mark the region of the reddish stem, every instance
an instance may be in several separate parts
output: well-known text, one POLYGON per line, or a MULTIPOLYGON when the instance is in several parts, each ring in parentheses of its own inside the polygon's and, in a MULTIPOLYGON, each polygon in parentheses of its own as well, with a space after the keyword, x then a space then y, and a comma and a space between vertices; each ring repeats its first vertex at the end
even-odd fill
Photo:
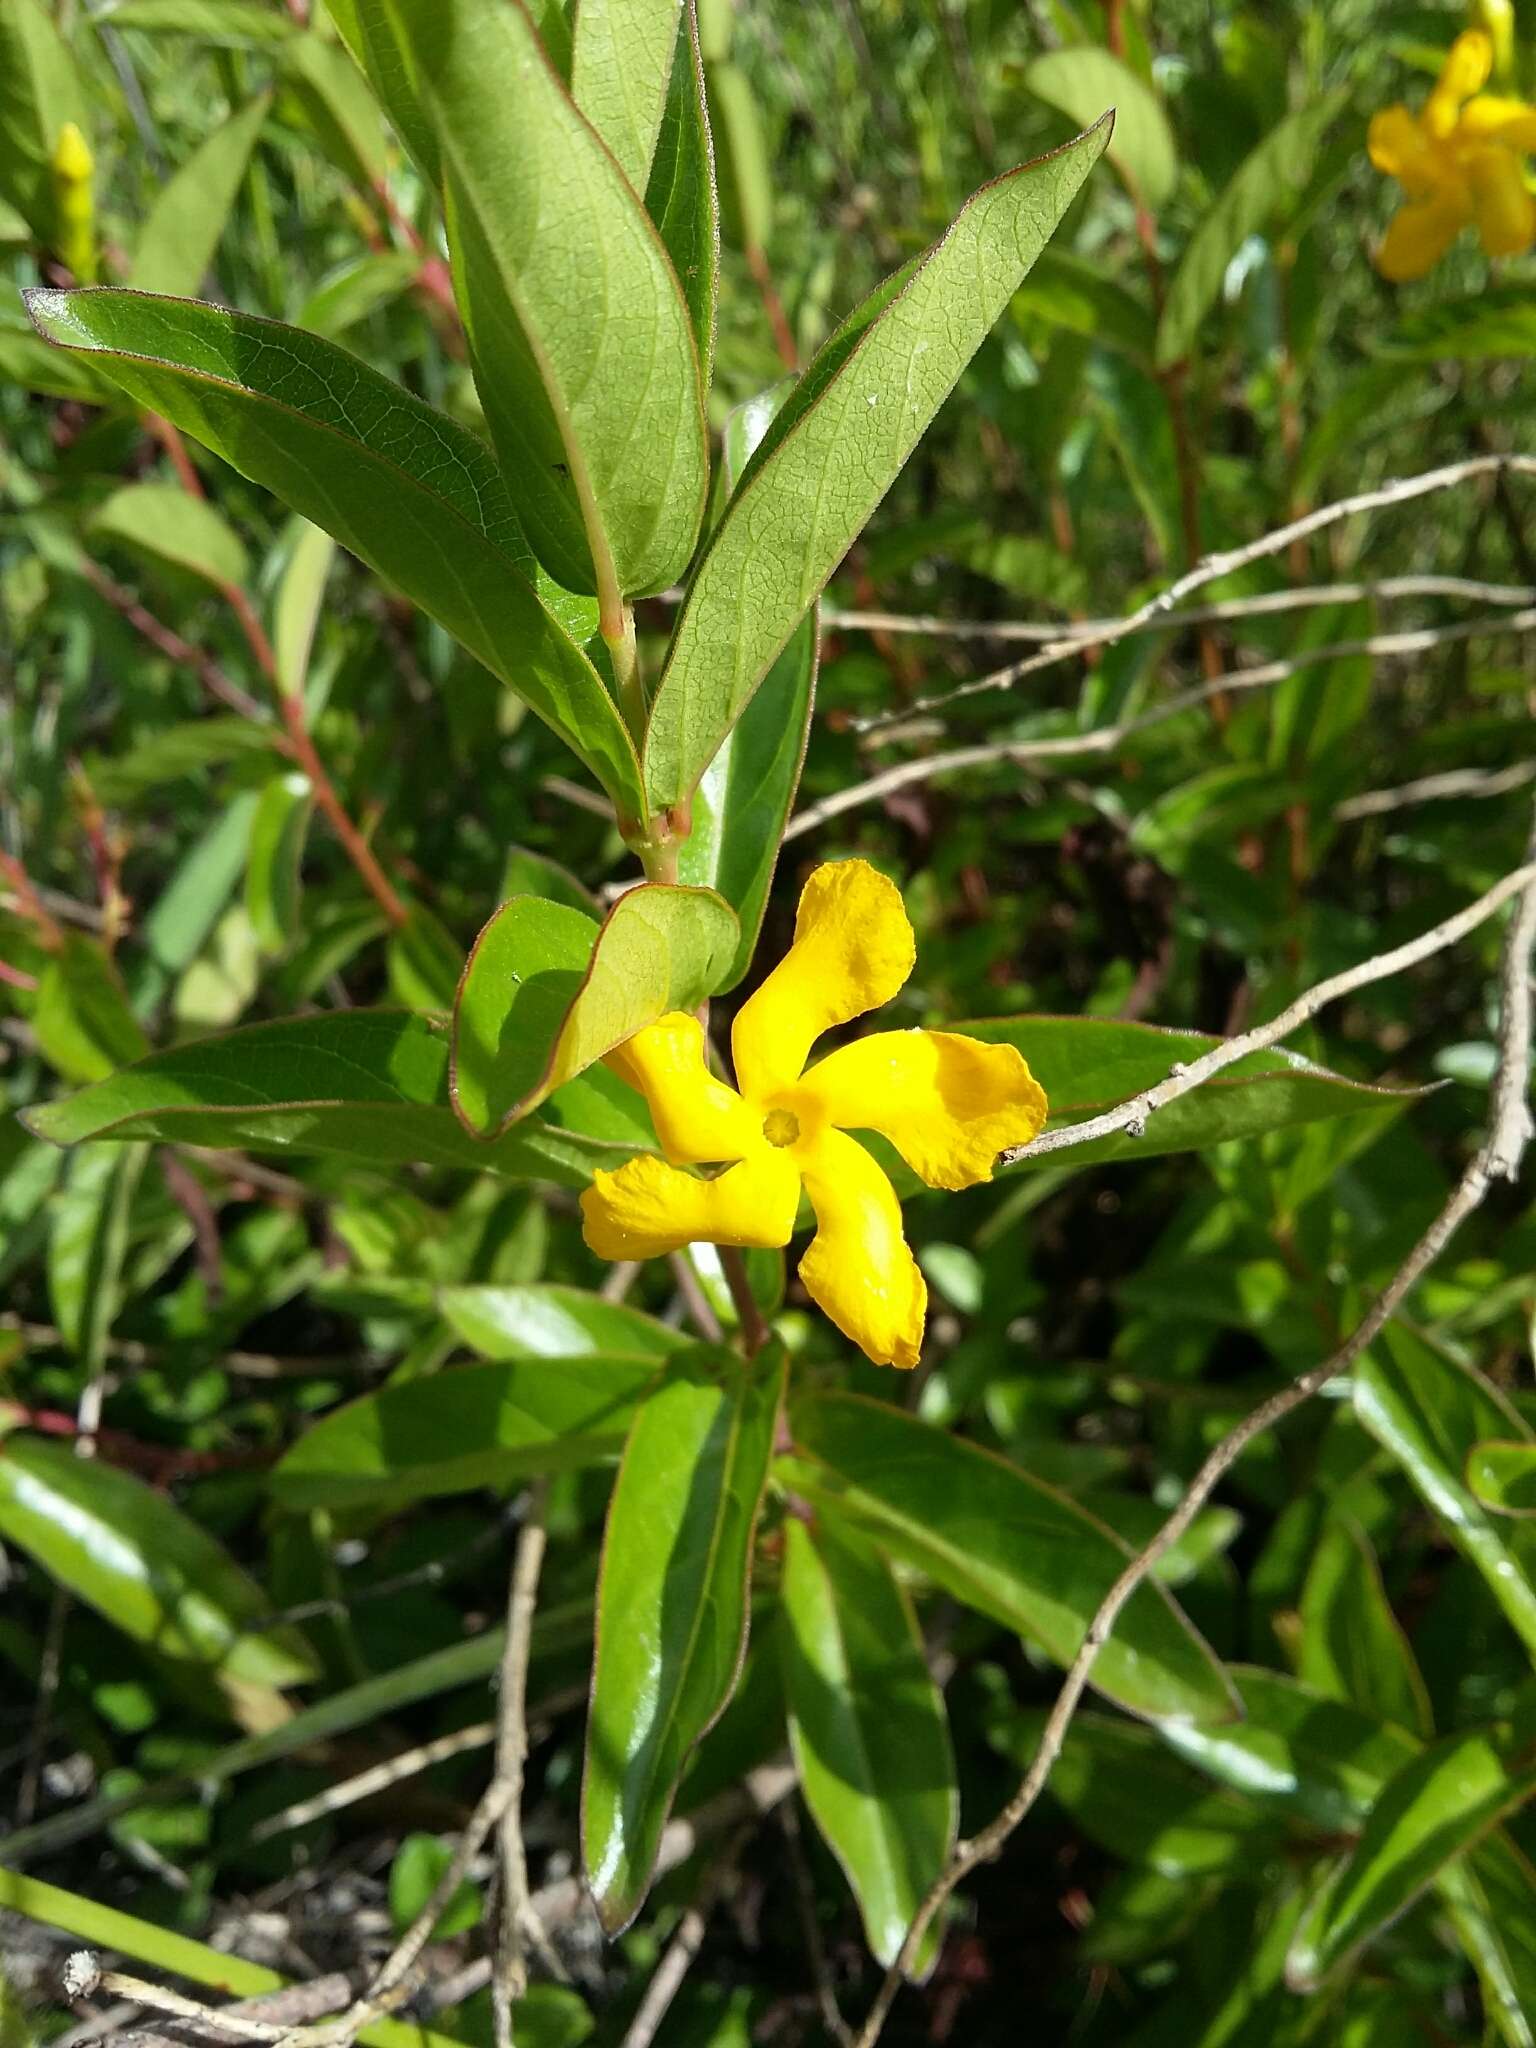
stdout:
POLYGON ((748 268, 758 288, 781 361, 789 371, 795 371, 800 367, 796 344, 764 251, 755 245, 749 245, 745 251, 748 268))

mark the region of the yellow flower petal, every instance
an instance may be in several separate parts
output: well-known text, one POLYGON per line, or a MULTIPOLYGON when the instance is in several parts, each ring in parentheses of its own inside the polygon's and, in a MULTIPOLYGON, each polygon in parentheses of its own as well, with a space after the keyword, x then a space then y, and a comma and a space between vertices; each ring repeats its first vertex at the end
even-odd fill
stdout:
POLYGON ((898 888, 865 861, 854 859, 820 866, 802 890, 792 948, 737 1014, 733 1029, 733 1054, 738 1084, 748 1097, 761 1102, 792 1084, 802 1072, 810 1047, 819 1034, 888 1002, 906 982, 915 958, 915 941, 898 888))
POLYGON ((596 1171, 592 1186, 581 1195, 584 1238, 592 1252, 608 1260, 651 1258, 699 1241, 743 1247, 780 1247, 790 1241, 799 1200, 799 1175, 791 1155, 766 1146, 712 1180, 700 1180, 648 1155, 631 1160, 614 1172, 596 1171))
POLYGON ((960 1189, 990 1179, 997 1155, 1008 1147, 1029 1143, 1044 1125, 1047 1101, 1022 1055, 1012 1046, 986 1044, 959 1034, 912 1029, 874 1034, 831 1053, 807 1074, 793 1096, 813 1099, 833 1126, 874 1130, 887 1137, 918 1176, 931 1188, 960 1189))
POLYGON ((1479 30, 1467 30, 1457 37, 1448 54, 1438 80, 1426 104, 1424 118, 1429 133, 1436 138, 1448 137, 1455 128, 1461 106, 1480 91, 1487 82, 1492 68, 1493 48, 1490 36, 1479 30))
POLYGON ((1521 99, 1511 96, 1480 94, 1469 102, 1463 110, 1458 127, 1458 137, 1487 141, 1497 141, 1514 150, 1536 152, 1536 108, 1521 99))
POLYGON ((1471 218, 1470 197, 1458 185, 1443 187, 1433 198, 1403 206, 1390 223, 1376 256, 1377 268, 1392 282, 1409 282, 1426 276, 1471 218))
POLYGON ((806 1187, 816 1212, 819 1229, 798 1269, 809 1294, 831 1321, 875 1363, 911 1368, 918 1363, 925 1320, 927 1287, 903 1235, 901 1210, 889 1181, 867 1152, 842 1132, 827 1130, 813 1146, 799 1148, 806 1187))
POLYGON ((739 1160, 755 1150, 762 1142, 761 1115, 755 1115, 736 1092, 710 1074, 705 1063, 703 1031, 696 1016, 681 1012, 667 1014, 607 1055, 607 1064, 645 1096, 664 1155, 675 1165, 739 1160))
POLYGON ((1406 187, 1418 186, 1409 196, 1423 196, 1432 177, 1433 152, 1420 123, 1405 105, 1398 104, 1382 110, 1372 117, 1368 133, 1368 155, 1376 169, 1403 182, 1406 187))
POLYGON ((1536 239, 1536 204, 1526 187, 1519 158, 1506 147, 1493 145, 1469 155, 1466 166, 1476 224, 1486 253, 1495 258, 1523 253, 1536 239))

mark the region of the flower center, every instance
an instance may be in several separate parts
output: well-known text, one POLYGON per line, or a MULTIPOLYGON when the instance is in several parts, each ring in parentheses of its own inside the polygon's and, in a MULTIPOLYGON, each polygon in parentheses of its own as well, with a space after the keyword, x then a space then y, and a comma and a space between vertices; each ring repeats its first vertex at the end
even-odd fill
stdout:
POLYGON ((781 1149, 792 1145, 801 1137, 799 1118, 790 1110, 781 1107, 770 1110, 763 1123, 763 1133, 770 1145, 781 1149))

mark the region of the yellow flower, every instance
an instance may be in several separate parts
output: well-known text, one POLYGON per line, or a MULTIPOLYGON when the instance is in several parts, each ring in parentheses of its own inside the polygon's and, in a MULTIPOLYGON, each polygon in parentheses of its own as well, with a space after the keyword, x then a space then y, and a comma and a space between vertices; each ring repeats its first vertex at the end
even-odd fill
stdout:
POLYGON ((820 866, 802 891, 792 948, 737 1014, 731 1039, 739 1092, 708 1074, 700 1022, 688 1013, 669 1013, 608 1056, 608 1064, 645 1095, 666 1162, 647 1155, 596 1177, 582 1199, 586 1242, 601 1258, 657 1257, 699 1240, 737 1247, 784 1247, 793 1231, 803 1184, 819 1227, 798 1271, 809 1293, 840 1330, 876 1363, 913 1367, 919 1358, 926 1307, 925 1283, 903 1235, 900 1207, 889 1179, 848 1130, 882 1133, 929 1187, 958 1190, 990 1179, 999 1152, 1034 1139, 1046 1119, 1046 1098, 1017 1050, 946 1032, 907 1030, 878 1033, 846 1045, 804 1070, 819 1035, 889 1001, 905 983, 916 957, 912 930, 897 887, 862 860, 820 866), (727 1170, 703 1180, 678 1168, 723 1163, 727 1170))
POLYGON ((1418 116, 1399 103, 1374 115, 1367 144, 1373 165, 1402 184, 1407 200, 1390 223, 1376 259, 1379 270, 1395 283, 1424 277, 1465 227, 1474 223, 1490 258, 1523 253, 1536 241, 1536 203, 1525 181, 1523 154, 1536 148, 1536 109, 1518 98, 1483 92, 1493 63, 1493 40, 1481 30, 1467 30, 1452 45, 1436 85, 1418 116))

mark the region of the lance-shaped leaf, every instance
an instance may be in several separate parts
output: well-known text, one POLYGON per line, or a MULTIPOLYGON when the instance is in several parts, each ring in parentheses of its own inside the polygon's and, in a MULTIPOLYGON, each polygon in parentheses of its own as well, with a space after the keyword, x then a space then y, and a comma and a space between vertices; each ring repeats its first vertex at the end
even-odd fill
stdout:
POLYGON ((883 287, 829 341, 776 421, 700 560, 652 708, 645 753, 647 787, 662 810, 682 802, 895 477, 1059 221, 1109 138, 1108 118, 1072 144, 981 189, 923 261, 883 287))
POLYGON ((454 1011, 452 1094, 455 1108, 470 1132, 498 1135, 622 1042, 667 1012, 694 1009, 719 986, 738 949, 739 927, 730 906, 710 890, 644 883, 621 897, 600 928, 578 910, 535 897, 515 898, 500 909, 481 933, 466 964, 454 1011))
POLYGON ((90 354, 133 399, 165 416, 334 536, 438 620, 566 740, 622 806, 639 815, 638 771, 628 733, 603 682, 572 636, 591 634, 591 606, 538 575, 497 466, 479 439, 339 347, 301 329, 192 302, 121 290, 63 292, 35 290, 27 296, 34 323, 50 342, 90 354))
POLYGON ((1398 1916, 1448 1866, 1536 1792, 1536 1770, 1511 1771, 1486 1733, 1474 1730, 1451 1737, 1414 1758, 1380 1791, 1355 1845, 1324 1886, 1298 1928, 1287 1959, 1287 1978, 1296 1990, 1312 1990, 1398 1916))
MULTIPOLYGON (((798 1401, 792 1413, 793 1455, 781 1461, 788 1485, 848 1519, 960 1600, 1019 1632, 1064 1666, 1074 1657, 1105 1594, 1133 1555, 1131 1547, 1065 1495, 1002 1458, 879 1402, 856 1396, 831 1395, 798 1401)), ((1235 1696, 1217 1660, 1161 1585, 1146 1582, 1135 1591, 1096 1661, 1091 1681, 1097 1690, 1136 1714, 1221 1722, 1233 1716, 1235 1696)))
POLYGON ((1467 1456, 1465 1471, 1468 1488, 1480 1504, 1497 1514, 1526 1518, 1536 1516, 1536 1442, 1527 1441, 1491 1441, 1478 1444, 1467 1456))
POLYGON ((691 1751, 724 1709, 739 1675, 748 1624, 747 1588, 755 1525, 770 1462, 787 1366, 783 1349, 773 1342, 748 1364, 729 1350, 700 1347, 675 1358, 661 1387, 642 1404, 625 1449, 608 1515, 599 1588, 596 1651, 582 1794, 582 1842, 586 1872, 604 1927, 613 1934, 628 1924, 643 1902, 678 1780, 691 1751))
POLYGON ((232 1678, 260 1685, 290 1685, 314 1677, 316 1668, 304 1639, 292 1628, 251 1630, 271 1613, 263 1594, 214 1539, 163 1495, 129 1474, 40 1438, 18 1433, 0 1445, 0 1536, 32 1555, 54 1579, 105 1616, 114 1626, 167 1656, 214 1666, 232 1678))
POLYGON ((249 566, 244 546, 222 515, 209 502, 174 484, 150 482, 124 485, 113 491, 91 515, 91 532, 108 536, 143 554, 200 577, 216 587, 245 584, 249 566))
POLYGON ((498 1361, 530 1358, 569 1359, 593 1355, 655 1361, 668 1356, 688 1341, 656 1319, 621 1302, 610 1302, 579 1287, 557 1284, 498 1285, 474 1284, 442 1288, 437 1295, 438 1308, 459 1337, 484 1358, 498 1361))
POLYGON ((1431 1733, 1432 1717, 1427 1693, 1410 1645, 1391 1608, 1369 1540, 1356 1523, 1335 1516, 1323 1527, 1302 1594, 1299 1676, 1320 1691, 1353 1703, 1381 1718, 1421 1734, 1431 1733))
POLYGON ((646 211, 655 224, 682 287, 699 353, 703 391, 709 393, 713 368, 720 245, 719 200, 695 0, 684 0, 682 33, 677 37, 670 83, 645 194, 646 211))
POLYGON ((123 1265, 128 1246, 131 1207, 147 1156, 146 1147, 134 1146, 77 1153, 71 1161, 66 1180, 49 1201, 47 1271, 50 1306, 61 1334, 90 1376, 100 1369, 106 1340, 123 1298, 123 1265))
POLYGON ((709 472, 700 365, 686 302, 662 242, 634 190, 551 66, 521 0, 489 8, 475 0, 387 0, 438 139, 455 279, 486 419, 530 540, 549 571, 574 588, 597 591, 611 619, 621 598, 663 588, 683 572, 696 544, 709 472))
POLYGON ((683 0, 582 0, 575 14, 572 36, 571 93, 575 103, 608 146, 636 193, 645 190, 662 123, 683 0))
POLYGON ((1467 1461, 1478 1444, 1493 1438, 1532 1441, 1519 1416, 1477 1373, 1450 1363, 1409 1332, 1391 1326, 1354 1372, 1354 1410, 1366 1430, 1392 1454, 1438 1519, 1445 1533, 1480 1571, 1507 1618, 1529 1648, 1536 1650, 1536 1532, 1528 1523, 1488 1510, 1466 1483, 1467 1461))
POLYGON ((422 97, 404 39, 390 9, 390 0, 325 0, 342 40, 363 72, 423 176, 434 189, 441 183, 441 161, 436 133, 422 97))
POLYGON ((355 1010, 255 1025, 160 1052, 72 1096, 28 1110, 24 1120, 35 1135, 63 1146, 107 1137, 325 1154, 366 1166, 391 1167, 413 1160, 583 1188, 594 1165, 611 1165, 654 1145, 634 1092, 604 1070, 572 1083, 544 1114, 489 1143, 469 1136, 450 1107, 448 1032, 429 1019, 394 1010, 355 1010))
MULTIPOLYGON (((911 1605, 880 1551, 825 1518, 813 1529, 794 1517, 786 1520, 779 1638, 793 1754, 807 1805, 857 1896, 870 1949, 884 1966, 893 1962, 923 1896, 949 1860, 959 1813, 954 1761, 942 1696, 932 1679, 911 1605)), ((940 1930, 932 1928, 917 1959, 917 1974, 926 1974, 937 1949, 940 1930)))
POLYGON ((519 1479, 617 1459, 643 1390, 657 1377, 660 1360, 595 1355, 552 1362, 544 1359, 466 1366, 392 1386, 349 1403, 312 1426, 275 1468, 270 1482, 277 1501, 291 1508, 359 1504, 398 1507, 420 1499, 510 1484, 519 1479))
POLYGON ((246 908, 262 950, 274 954, 282 952, 297 934, 300 893, 300 871, 313 805, 313 794, 307 777, 294 770, 276 775, 260 795, 252 822, 245 891, 246 908))
POLYGON ((1130 66, 1106 50, 1086 43, 1041 54, 1023 73, 1024 87, 1084 128, 1108 106, 1115 109, 1115 126, 1107 153, 1140 200, 1155 211, 1167 203, 1177 183, 1179 167, 1175 143, 1159 97, 1130 66))
POLYGON ((129 281, 139 290, 189 296, 201 288, 238 193, 271 102, 263 94, 242 107, 204 141, 161 188, 144 223, 135 248, 129 281))

